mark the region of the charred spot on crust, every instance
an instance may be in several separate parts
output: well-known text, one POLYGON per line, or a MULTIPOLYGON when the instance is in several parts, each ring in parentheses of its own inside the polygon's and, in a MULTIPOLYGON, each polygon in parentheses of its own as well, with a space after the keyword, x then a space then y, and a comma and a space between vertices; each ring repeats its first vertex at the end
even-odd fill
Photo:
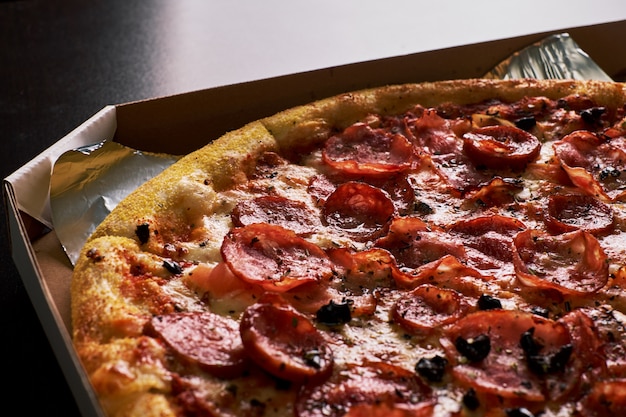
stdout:
POLYGON ((183 272, 183 268, 176 262, 172 260, 166 259, 163 262, 163 266, 166 270, 175 275, 181 274, 183 272))
POLYGON ((148 223, 144 223, 136 226, 135 234, 139 240, 141 244, 144 244, 148 242, 150 235, 150 228, 148 223))
POLYGON ((104 258, 97 249, 93 248, 92 248, 88 250, 86 254, 87 258, 88 258, 95 262, 99 262, 103 260, 104 258))

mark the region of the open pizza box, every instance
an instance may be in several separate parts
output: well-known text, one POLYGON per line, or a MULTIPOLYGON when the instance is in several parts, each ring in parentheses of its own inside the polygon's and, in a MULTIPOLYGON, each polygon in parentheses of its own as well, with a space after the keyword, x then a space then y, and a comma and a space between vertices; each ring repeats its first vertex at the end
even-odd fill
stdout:
MULTIPOLYGON (((71 343, 69 286, 71 274, 71 264, 56 235, 49 216, 49 192, 52 167, 57 158, 66 151, 104 141, 114 141, 134 149, 180 155, 187 153, 220 136, 249 122, 287 108, 346 91, 395 83, 479 77, 516 51, 543 39, 551 33, 540 33, 531 35, 342 66, 143 101, 107 106, 26 165, 4 180, 3 188, 7 204, 13 257, 22 279, 83 415, 103 415, 71 343)), ((626 43, 614 41, 626 34, 626 20, 587 27, 564 29, 554 33, 567 33, 614 80, 623 80, 626 73, 626 43)))

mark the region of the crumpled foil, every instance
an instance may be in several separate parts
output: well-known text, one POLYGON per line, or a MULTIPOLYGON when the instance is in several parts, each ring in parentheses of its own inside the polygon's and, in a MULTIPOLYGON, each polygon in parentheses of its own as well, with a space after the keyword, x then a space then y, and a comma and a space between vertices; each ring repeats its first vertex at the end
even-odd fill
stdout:
POLYGON ((564 79, 613 81, 576 43, 566 32, 560 34, 552 35, 513 54, 499 64, 486 74, 483 78, 498 79, 516 79, 523 78, 546 79, 564 79))
MULTIPOLYGON (((74 264, 85 242, 96 227, 122 199, 144 182, 159 173, 179 158, 175 156, 144 153, 123 146, 117 143, 105 141, 91 146, 66 152, 55 163, 51 181, 50 203, 54 228, 61 243, 70 260, 74 264)), ((591 79, 611 81, 610 77, 573 41, 567 33, 550 36, 513 54, 484 76, 485 78, 500 79, 528 78, 543 79, 591 79)))
POLYGON ((56 233, 70 261, 74 265, 87 239, 99 224, 122 199, 144 182, 155 176, 176 161, 180 157, 163 154, 145 153, 126 147, 115 142, 106 141, 96 144, 68 151, 61 155, 55 163, 51 179, 50 201, 52 220, 56 233))

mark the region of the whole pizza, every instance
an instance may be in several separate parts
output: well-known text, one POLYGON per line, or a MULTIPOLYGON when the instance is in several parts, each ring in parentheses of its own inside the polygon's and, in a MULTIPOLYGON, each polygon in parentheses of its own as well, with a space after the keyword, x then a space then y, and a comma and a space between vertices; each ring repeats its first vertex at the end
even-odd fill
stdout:
POLYGON ((285 111, 234 130, 185 157, 127 197, 96 230, 83 249, 72 279, 72 320, 74 345, 105 412, 111 416, 416 416, 423 417, 626 416, 626 87, 619 83, 521 80, 501 81, 476 79, 388 86, 343 94, 285 111))

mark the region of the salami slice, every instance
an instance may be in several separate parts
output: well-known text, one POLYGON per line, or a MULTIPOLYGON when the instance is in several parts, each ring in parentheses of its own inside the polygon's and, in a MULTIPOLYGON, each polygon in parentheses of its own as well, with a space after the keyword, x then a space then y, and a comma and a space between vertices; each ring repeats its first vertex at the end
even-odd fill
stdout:
POLYGON ((452 374, 460 383, 488 397, 500 398, 506 403, 531 403, 541 402, 551 399, 547 388, 551 381, 563 377, 563 371, 570 359, 571 351, 571 338, 567 327, 563 324, 529 313, 507 310, 478 311, 458 320, 445 332, 444 346, 452 366, 452 374), (488 340, 490 349, 485 348, 488 340))
POLYGON ((516 273, 519 280, 524 286, 540 289, 555 290, 564 295, 584 295, 594 293, 603 287, 608 282, 608 269, 607 256, 596 238, 589 233, 580 230, 554 236, 546 233, 533 230, 526 230, 516 235, 513 240, 515 248, 513 259, 516 273))
POLYGON ((331 378, 322 385, 306 387, 299 395, 295 408, 297 417, 338 417, 348 415, 360 416, 366 410, 374 412, 378 410, 377 406, 386 409, 402 409, 416 413, 411 415, 428 415, 433 406, 432 391, 415 373, 391 364, 376 362, 368 362, 363 364, 349 364, 339 372, 335 373, 331 378))
POLYGON ((240 323, 240 331, 242 343, 251 359, 268 372, 276 377, 290 381, 300 383, 311 381, 319 382, 329 376, 333 368, 333 355, 323 336, 309 319, 289 305, 273 297, 250 306, 245 310, 240 323))
POLYGON ((465 134, 463 138, 463 149, 466 155, 477 165, 492 169, 511 169, 517 171, 522 169, 539 155, 541 144, 535 136, 521 129, 511 126, 486 126, 465 134))
POLYGON ((358 123, 345 129, 343 133, 328 139, 323 150, 323 159, 325 163, 345 174, 377 176, 400 172, 410 167, 412 163, 413 155, 412 146, 408 139, 402 135, 379 129, 374 129, 365 123, 358 123))
POLYGON ((451 255, 464 260, 467 254, 461 241, 445 232, 443 229, 430 225, 415 217, 394 218, 391 224, 388 234, 376 242, 376 246, 389 250, 393 255, 400 268, 415 269, 431 262, 436 261, 447 255, 451 255))
POLYGON ((427 284, 423 284, 400 297, 392 307, 392 319, 409 332, 423 335, 427 335, 432 333, 441 326, 447 324, 452 323, 466 313, 470 308, 469 304, 459 292, 451 289, 440 288, 436 286, 427 284))
POLYGON ((610 138, 594 134, 588 131, 580 130, 568 135, 553 145, 557 157, 573 183, 587 194, 592 195, 598 195, 608 201, 620 200, 625 196, 626 180, 626 138, 622 137, 610 138))
POLYGON ((332 265, 326 254, 317 246, 298 236, 293 232, 282 227, 263 223, 259 223, 233 229, 225 236, 221 249, 223 259, 235 275, 247 282, 258 285, 269 291, 280 292, 288 290, 308 282, 320 281, 331 276, 332 272, 332 265))
POLYGON ((233 209, 231 213, 231 217, 234 225, 240 227, 256 223, 266 223, 280 226, 293 231, 297 234, 305 236, 314 233, 321 224, 317 215, 302 202, 288 199, 280 196, 269 195, 239 202, 233 209))
POLYGON ((568 195, 560 194, 550 196, 548 202, 548 208, 545 217, 545 222, 549 230, 555 233, 561 233, 568 232, 580 229, 596 235, 603 235, 611 232, 614 228, 615 218, 612 208, 608 205, 592 196, 587 195, 571 194, 568 195))
POLYGON ((242 373, 247 365, 247 357, 238 334, 239 323, 232 319, 208 312, 201 312, 197 313, 178 313, 156 316, 148 323, 148 333, 153 334, 162 339, 184 363, 198 366, 204 370, 219 377, 233 377, 242 373))
POLYGON ((517 219, 500 215, 491 216, 482 216, 467 220, 461 220, 451 225, 448 230, 452 234, 460 237, 471 250, 468 256, 468 262, 475 267, 482 270, 507 268, 511 264, 513 257, 513 236, 527 227, 517 219))
POLYGON ((365 183, 357 182, 346 182, 338 187, 327 199, 323 208, 323 216, 327 224, 348 234, 357 241, 370 241, 384 234, 395 211, 395 207, 387 194, 380 189, 365 183))

